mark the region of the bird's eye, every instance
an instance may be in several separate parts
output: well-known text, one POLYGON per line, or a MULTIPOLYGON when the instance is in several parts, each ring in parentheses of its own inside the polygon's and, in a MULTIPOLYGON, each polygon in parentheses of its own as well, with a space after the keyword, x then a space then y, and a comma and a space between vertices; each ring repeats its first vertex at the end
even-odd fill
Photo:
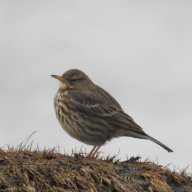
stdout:
POLYGON ((76 78, 72 79, 71 78, 71 82, 77 82, 79 80, 76 78))

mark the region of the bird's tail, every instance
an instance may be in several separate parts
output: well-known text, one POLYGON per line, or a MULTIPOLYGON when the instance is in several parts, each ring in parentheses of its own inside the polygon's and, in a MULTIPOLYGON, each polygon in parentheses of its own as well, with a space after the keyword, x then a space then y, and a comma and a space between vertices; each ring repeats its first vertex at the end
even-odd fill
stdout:
POLYGON ((174 151, 161 142, 152 137, 148 135, 147 134, 146 139, 148 139, 154 142, 162 147, 169 152, 173 152, 174 151))

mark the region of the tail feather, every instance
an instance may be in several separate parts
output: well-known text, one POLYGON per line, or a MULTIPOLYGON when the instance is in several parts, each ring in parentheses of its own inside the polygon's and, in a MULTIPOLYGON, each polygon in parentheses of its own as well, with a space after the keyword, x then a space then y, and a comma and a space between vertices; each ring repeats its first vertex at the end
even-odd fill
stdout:
MULTIPOLYGON (((131 131, 129 130, 128 134, 124 134, 124 131, 122 135, 125 136, 137 138, 150 140, 159 145, 169 152, 173 152, 174 151, 161 142, 152 137, 148 135, 141 129, 142 130, 137 131, 139 132, 133 131, 131 131)), ((119 134, 118 135, 119 137, 119 134)))
POLYGON ((161 142, 152 137, 148 135, 147 135, 146 139, 148 139, 154 142, 162 147, 169 152, 173 152, 174 151, 161 142))

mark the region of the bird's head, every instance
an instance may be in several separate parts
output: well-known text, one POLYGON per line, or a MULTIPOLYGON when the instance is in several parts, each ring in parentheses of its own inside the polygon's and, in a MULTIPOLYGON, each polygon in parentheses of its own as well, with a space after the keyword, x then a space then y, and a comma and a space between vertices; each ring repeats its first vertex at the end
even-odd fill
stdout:
POLYGON ((61 76, 57 75, 50 75, 54 78, 55 78, 60 81, 60 88, 63 89, 82 89, 88 87, 93 84, 93 83, 87 75, 83 72, 77 69, 72 69, 67 71, 62 75, 61 76))

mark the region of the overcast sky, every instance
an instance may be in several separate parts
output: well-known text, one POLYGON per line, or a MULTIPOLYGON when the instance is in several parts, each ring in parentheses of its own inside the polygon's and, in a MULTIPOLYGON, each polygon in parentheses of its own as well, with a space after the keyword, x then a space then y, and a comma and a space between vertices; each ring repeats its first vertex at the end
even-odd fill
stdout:
POLYGON ((118 100, 122 107, 150 135, 161 141, 173 149, 174 153, 169 154, 164 149, 149 141, 125 137, 112 140, 101 148, 101 155, 112 155, 119 154, 120 158, 140 155, 144 161, 147 158, 165 166, 169 164, 176 169, 182 169, 188 166, 192 169, 192 82, 192 1, 188 0, 150 0, 137 0, 131 1, 127 0, 95 1, 86 0, 76 1, 72 0, 68 1, 50 1, 0 0, 0 128, 1 132, 0 139, 0 146, 12 145, 16 147, 22 141, 28 137, 33 131, 38 131, 32 138, 35 147, 37 143, 42 148, 52 148, 59 145, 61 149, 71 154, 72 149, 81 149, 89 151, 91 147, 79 142, 67 135, 62 129, 56 119, 53 106, 53 98, 58 88, 58 82, 49 75, 54 74, 61 74, 70 68, 78 68, 87 73, 93 81, 108 91, 118 100))

